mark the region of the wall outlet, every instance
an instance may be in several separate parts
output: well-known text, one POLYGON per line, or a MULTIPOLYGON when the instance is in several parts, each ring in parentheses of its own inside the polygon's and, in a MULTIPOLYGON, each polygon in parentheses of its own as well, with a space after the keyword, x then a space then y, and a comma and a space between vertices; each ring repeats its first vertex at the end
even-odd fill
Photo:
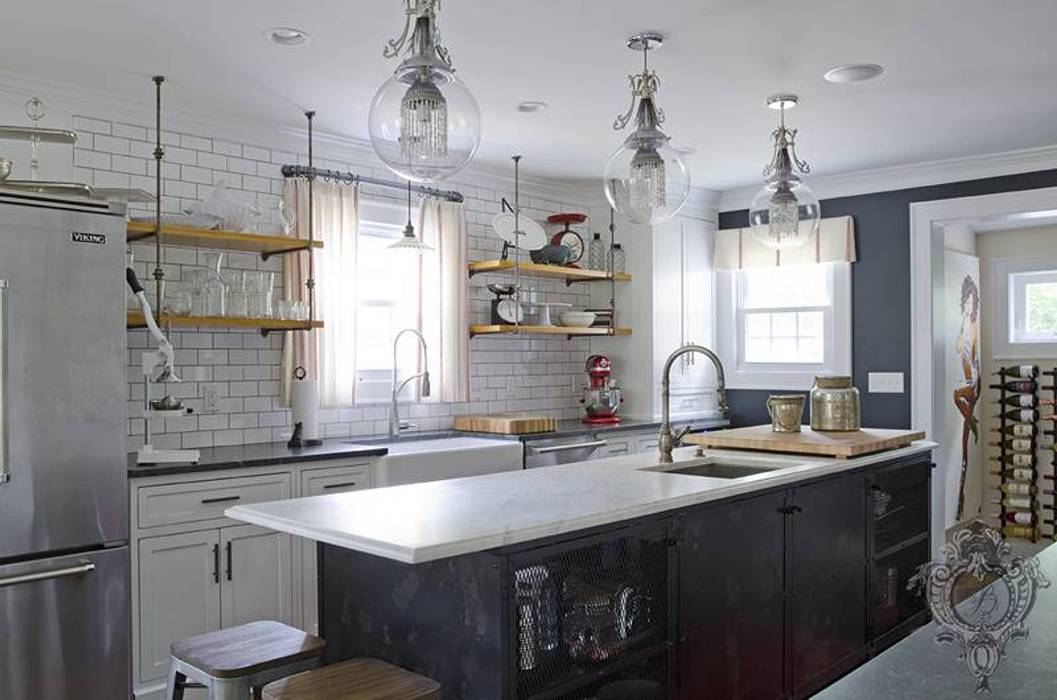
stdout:
POLYGON ((220 387, 216 384, 204 384, 202 388, 203 394, 203 413, 210 414, 220 413, 220 387))
POLYGON ((869 393, 889 393, 900 394, 904 393, 904 374, 901 372, 870 372, 868 375, 868 389, 869 393))

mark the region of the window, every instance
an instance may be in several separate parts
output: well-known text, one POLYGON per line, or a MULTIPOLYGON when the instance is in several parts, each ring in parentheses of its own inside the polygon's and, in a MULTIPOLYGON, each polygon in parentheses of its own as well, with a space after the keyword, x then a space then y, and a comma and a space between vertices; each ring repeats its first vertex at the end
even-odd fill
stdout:
MULTIPOLYGON (((417 279, 418 258, 403 251, 388 250, 388 246, 399 238, 406 223, 407 212, 405 207, 385 202, 361 200, 357 268, 357 324, 359 331, 355 337, 356 404, 388 402, 392 392, 393 338, 401 329, 418 326, 419 302, 419 285, 409 281, 417 279)), ((398 349, 399 382, 418 372, 419 346, 413 337, 404 337, 398 349)), ((402 399, 413 400, 416 385, 413 381, 401 395, 402 399)), ((436 341, 427 335, 427 342, 431 348, 437 347, 436 341)))
POLYGON ((992 279, 990 296, 994 318, 991 327, 992 356, 996 359, 1032 359, 1057 354, 1057 258, 998 258, 991 262, 992 279))
POLYGON ((742 388, 805 390, 811 387, 814 376, 821 373, 851 373, 851 306, 849 262, 800 266, 747 268, 739 270, 719 270, 717 276, 717 312, 719 348, 728 376, 727 387, 742 388))
POLYGON ((1057 343, 1057 269, 1045 271, 1014 273, 1009 276, 1009 290, 1011 305, 1011 312, 1010 342, 1015 343, 1057 343))

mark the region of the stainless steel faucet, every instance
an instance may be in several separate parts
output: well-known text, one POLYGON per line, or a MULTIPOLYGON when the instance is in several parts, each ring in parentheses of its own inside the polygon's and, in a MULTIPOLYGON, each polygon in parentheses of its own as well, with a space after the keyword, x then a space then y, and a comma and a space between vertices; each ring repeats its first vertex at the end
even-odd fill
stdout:
POLYGON ((729 411, 726 398, 725 385, 725 374, 720 360, 714 352, 707 348, 694 344, 687 344, 674 351, 667 359, 663 367, 662 380, 662 420, 658 444, 660 463, 671 463, 673 447, 689 430, 689 426, 679 431, 678 435, 673 435, 670 424, 670 372, 674 361, 682 355, 695 352, 703 354, 711 360, 716 369, 718 383, 719 409, 725 416, 729 411))
POLYGON ((395 337, 393 343, 393 376, 392 380, 393 390, 392 394, 389 421, 389 437, 396 437, 401 431, 416 427, 413 423, 400 421, 398 410, 398 395, 409 382, 422 377, 421 390, 421 396, 430 397, 430 382, 428 368, 428 358, 426 341, 418 329, 408 328, 400 331, 395 337), (397 352, 399 339, 406 333, 411 333, 418 337, 422 351, 423 364, 427 369, 409 377, 397 385, 398 375, 398 365, 397 352))

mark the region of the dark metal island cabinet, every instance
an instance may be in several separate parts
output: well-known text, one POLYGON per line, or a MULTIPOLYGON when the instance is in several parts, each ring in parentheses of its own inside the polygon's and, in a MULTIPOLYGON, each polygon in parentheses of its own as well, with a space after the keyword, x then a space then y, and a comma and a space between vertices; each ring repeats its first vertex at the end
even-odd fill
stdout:
POLYGON ((906 588, 910 576, 930 558, 929 452, 643 518, 513 546, 412 565, 328 545, 320 545, 320 620, 329 662, 360 656, 380 657, 441 681, 445 698, 457 700, 516 698, 680 698, 688 700, 801 698, 811 695, 927 621, 924 600, 906 588))

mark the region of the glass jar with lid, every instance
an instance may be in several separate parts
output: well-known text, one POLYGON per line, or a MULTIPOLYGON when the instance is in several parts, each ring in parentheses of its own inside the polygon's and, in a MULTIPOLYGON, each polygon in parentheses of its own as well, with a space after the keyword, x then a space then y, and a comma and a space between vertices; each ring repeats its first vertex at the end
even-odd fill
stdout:
POLYGON ((861 430, 860 396, 858 389, 854 387, 850 376, 842 375, 818 375, 815 380, 810 396, 810 424, 812 430, 821 431, 847 432, 861 430))

